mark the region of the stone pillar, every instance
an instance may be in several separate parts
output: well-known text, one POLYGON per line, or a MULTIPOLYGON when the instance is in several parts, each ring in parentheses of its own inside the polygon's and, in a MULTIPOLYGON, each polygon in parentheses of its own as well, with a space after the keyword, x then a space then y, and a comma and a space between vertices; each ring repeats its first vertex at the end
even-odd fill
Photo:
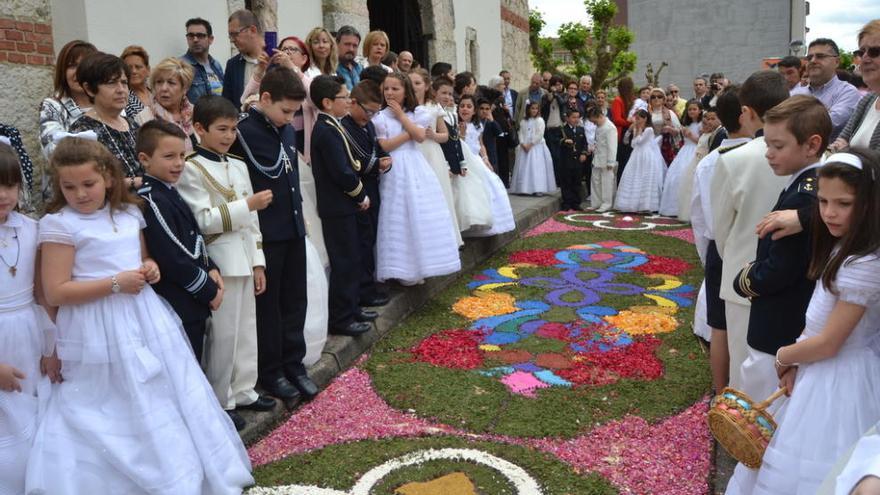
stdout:
POLYGON ((369 31, 370 24, 369 17, 369 13, 366 0, 323 0, 322 4, 323 8, 324 27, 330 31, 334 32, 344 25, 349 25, 354 27, 361 33, 362 39, 369 31))
POLYGON ((528 86, 530 77, 535 70, 531 62, 529 45, 528 0, 501 0, 501 14, 502 56, 503 61, 502 68, 511 71, 511 88, 518 91, 528 86))
MULTIPOLYGON (((453 0, 419 0, 421 13, 423 33, 428 39, 427 47, 429 56, 432 63, 441 62, 446 62, 451 64, 453 68, 457 67, 457 56, 455 36, 455 18, 453 0)), ((425 70, 430 70, 430 66, 426 66, 425 70)))
POLYGON ((45 162, 43 158, 39 141, 39 107, 42 100, 52 94, 53 88, 54 60, 51 9, 49 0, 30 0, 11 2, 0 2, 0 103, 0 122, 16 127, 21 133, 26 150, 34 165, 34 188, 39 189, 45 162))
POLYGON ((259 20, 264 31, 277 31, 277 0, 252 0, 251 2, 252 10, 259 20))

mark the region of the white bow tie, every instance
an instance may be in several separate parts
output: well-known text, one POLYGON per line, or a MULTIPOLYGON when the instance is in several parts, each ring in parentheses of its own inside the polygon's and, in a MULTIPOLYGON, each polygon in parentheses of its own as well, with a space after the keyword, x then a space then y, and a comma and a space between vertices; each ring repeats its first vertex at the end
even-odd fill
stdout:
POLYGON ((95 131, 90 130, 77 133, 71 133, 63 131, 58 131, 52 135, 52 141, 57 144, 62 140, 69 137, 74 137, 87 140, 98 141, 98 137, 95 131))

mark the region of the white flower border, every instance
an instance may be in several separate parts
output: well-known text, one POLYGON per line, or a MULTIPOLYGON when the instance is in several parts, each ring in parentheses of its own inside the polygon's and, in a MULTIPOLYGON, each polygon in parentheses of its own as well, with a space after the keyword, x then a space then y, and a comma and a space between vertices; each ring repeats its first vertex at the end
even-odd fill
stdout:
POLYGON ((473 449, 447 448, 443 449, 432 449, 417 451, 388 461, 370 470, 361 477, 349 492, 332 489, 301 485, 291 485, 271 487, 260 487, 249 490, 247 495, 369 495, 370 490, 382 479, 395 470, 436 460, 445 460, 468 461, 488 467, 500 473, 510 481, 520 495, 543 495, 539 483, 522 468, 510 462, 485 452, 473 449))
POLYGON ((594 227, 610 230, 631 231, 638 231, 651 230, 660 227, 682 227, 688 224, 684 222, 680 223, 659 224, 649 221, 656 219, 676 220, 676 219, 655 214, 647 215, 636 215, 642 217, 642 221, 635 227, 615 227, 610 224, 618 215, 622 221, 632 222, 634 219, 629 214, 608 212, 601 213, 588 211, 588 212, 575 213, 564 216, 565 219, 572 222, 590 225, 594 227), (601 216, 609 219, 607 220, 584 220, 579 218, 587 215, 594 216, 601 216))

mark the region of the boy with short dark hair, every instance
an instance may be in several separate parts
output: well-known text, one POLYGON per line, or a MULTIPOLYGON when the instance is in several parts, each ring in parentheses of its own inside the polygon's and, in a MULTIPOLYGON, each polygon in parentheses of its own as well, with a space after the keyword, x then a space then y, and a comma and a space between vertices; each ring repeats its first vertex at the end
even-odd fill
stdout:
POLYGON ((374 125, 371 120, 382 108, 383 99, 380 85, 370 80, 363 80, 351 91, 351 102, 349 114, 341 119, 341 123, 353 145, 352 150, 353 154, 362 164, 359 174, 366 193, 371 202, 371 208, 357 213, 358 236, 360 240, 360 251, 363 274, 360 286, 360 305, 369 307, 382 306, 388 303, 389 295, 378 288, 375 277, 375 249, 378 225, 378 217, 381 200, 379 193, 379 174, 387 172, 392 166, 391 157, 379 146, 374 125))
POLYGON ((325 243, 330 261, 329 330, 331 334, 354 336, 362 335, 371 329, 369 322, 377 318, 377 313, 363 310, 359 304, 361 283, 363 276, 357 214, 368 210, 372 203, 358 174, 367 164, 354 156, 353 148, 340 121, 349 112, 350 102, 348 92, 341 78, 330 76, 318 76, 311 82, 310 97, 320 112, 312 134, 312 166, 314 170, 318 210, 321 217, 325 243))
POLYGON ((579 109, 570 109, 566 115, 566 123, 561 128, 561 138, 559 142, 560 156, 560 184, 562 192, 562 199, 561 210, 581 210, 580 180, 582 176, 583 165, 587 159, 586 139, 584 130, 580 119, 581 115, 579 109))
MULTIPOLYGON (((807 277, 811 253, 810 232, 809 228, 803 232, 775 240, 769 235, 758 241, 755 260, 739 271, 733 286, 738 295, 751 299, 747 338, 749 354, 741 369, 743 390, 753 397, 764 397, 776 390, 775 355, 780 347, 793 344, 804 328, 806 311, 816 283, 807 277)), ((788 177, 786 185, 772 210, 799 209, 815 205, 817 184, 816 169, 822 165, 821 158, 832 132, 832 122, 824 105, 812 96, 796 95, 769 110, 764 116, 765 139, 768 145, 767 158, 774 175, 788 177)))
POLYGON ((177 125, 157 118, 146 123, 139 129, 137 144, 138 159, 146 171, 138 194, 145 200, 144 215, 146 223, 144 235, 148 250, 164 275, 159 282, 153 285, 154 290, 170 304, 181 320, 197 361, 201 362, 207 322, 212 310, 218 309, 223 299, 223 282, 218 268, 210 258, 196 218, 175 187, 183 171, 185 162, 185 141, 187 137, 177 125))
POLYGON ((771 108, 788 98, 788 93, 781 75, 774 71, 764 70, 752 74, 741 86, 738 95, 742 110, 739 122, 744 134, 756 138, 718 157, 710 188, 713 231, 719 255, 723 262, 720 296, 725 302, 725 314, 730 361, 729 372, 731 387, 741 388, 740 369, 747 356, 746 338, 749 318, 749 301, 736 293, 732 287, 740 268, 750 262, 757 247, 756 226, 772 207, 780 190, 785 184, 785 179, 772 173, 766 159, 767 145, 763 136, 763 115, 771 108))
POLYGON ((225 304, 214 310, 205 346, 204 364, 206 375, 221 405, 228 412, 238 430, 245 428, 245 421, 234 409, 270 410, 276 405, 274 400, 257 394, 254 389, 257 381, 257 338, 255 296, 266 290, 265 261, 257 211, 264 209, 272 202, 272 191, 253 192, 246 166, 239 158, 227 153, 235 138, 238 110, 223 96, 205 95, 198 100, 193 113, 193 126, 201 142, 187 159, 178 186, 180 194, 189 206, 206 238, 208 253, 224 275, 225 304))
POLYGON ((305 223, 303 218, 295 131, 291 122, 306 96, 306 91, 299 78, 291 69, 276 67, 267 71, 260 84, 258 100, 248 108, 246 117, 238 123, 237 136, 231 150, 243 156, 254 192, 269 192, 274 200, 258 213, 266 261, 266 288, 256 299, 256 318, 259 347, 259 383, 269 394, 288 401, 300 395, 308 399, 317 395, 318 389, 308 376, 303 362, 306 352, 304 333, 307 308, 307 297, 305 223))

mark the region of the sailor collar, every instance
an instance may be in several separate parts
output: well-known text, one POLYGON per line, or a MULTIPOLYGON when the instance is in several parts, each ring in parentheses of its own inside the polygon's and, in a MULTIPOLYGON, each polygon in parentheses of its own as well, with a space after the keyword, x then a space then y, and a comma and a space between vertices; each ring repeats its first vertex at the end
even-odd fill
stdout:
POLYGON ((195 153, 200 156, 209 160, 217 162, 223 162, 227 161, 226 154, 218 154, 199 145, 195 147, 195 153))

